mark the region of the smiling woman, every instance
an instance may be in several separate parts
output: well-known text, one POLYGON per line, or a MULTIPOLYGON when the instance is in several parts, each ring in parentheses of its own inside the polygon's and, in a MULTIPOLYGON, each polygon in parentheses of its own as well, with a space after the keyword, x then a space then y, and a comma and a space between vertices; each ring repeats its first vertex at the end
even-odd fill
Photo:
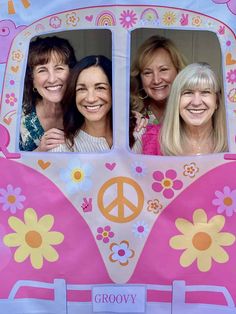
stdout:
POLYGON ((142 137, 144 154, 171 155, 196 155, 223 152, 227 151, 227 137, 226 126, 225 107, 223 103, 220 82, 208 63, 195 63, 189 65, 179 73, 173 83, 170 95, 168 100, 166 112, 162 126, 148 126, 146 132, 142 137))
POLYGON ((168 97, 170 92, 171 86, 177 74, 186 64, 185 58, 178 50, 173 42, 169 39, 158 35, 154 35, 145 40, 139 48, 131 68, 130 97, 131 102, 130 107, 131 111, 130 126, 130 146, 134 152, 141 153, 142 148, 141 141, 143 130, 136 132, 134 115, 134 111, 142 113, 147 119, 149 124, 157 124, 161 123, 163 118, 166 107, 168 97))
POLYGON ((64 142, 64 134, 62 130, 62 114, 61 101, 65 91, 70 70, 74 65, 76 61, 73 48, 66 39, 54 36, 52 37, 38 38, 30 43, 28 60, 25 79, 25 84, 23 98, 23 109, 21 121, 20 136, 20 149, 26 151, 46 151, 64 142))
POLYGON ((109 151, 112 145, 112 121, 111 117, 112 109, 112 64, 110 60, 104 56, 100 55, 92 55, 84 58, 79 61, 72 70, 68 80, 68 85, 62 100, 62 106, 64 111, 63 116, 63 123, 66 143, 52 149, 51 152, 90 152, 109 151))

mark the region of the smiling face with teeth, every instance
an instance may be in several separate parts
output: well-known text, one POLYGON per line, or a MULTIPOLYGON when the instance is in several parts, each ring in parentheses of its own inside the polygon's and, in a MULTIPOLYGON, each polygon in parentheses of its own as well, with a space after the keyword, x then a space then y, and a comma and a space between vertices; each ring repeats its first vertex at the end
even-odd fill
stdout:
POLYGON ((180 103, 179 107, 180 115, 183 120, 186 127, 193 127, 212 126, 212 118, 214 113, 217 108, 217 97, 215 92, 208 88, 203 89, 199 89, 188 89, 183 91, 180 98, 180 103))
POLYGON ((39 64, 33 68, 33 84, 34 88, 36 88, 44 103, 60 103, 64 94, 66 87, 69 74, 69 66, 61 61, 59 56, 56 52, 52 52, 51 57, 48 62, 49 63, 43 64, 39 64))
POLYGON ((163 48, 158 48, 153 56, 149 62, 144 68, 141 74, 142 85, 144 89, 148 96, 158 104, 158 102, 166 102, 169 95, 171 86, 177 74, 177 71, 173 63, 169 53, 163 48))
POLYGON ((112 105, 111 87, 109 83, 108 79, 101 67, 97 66, 92 66, 83 70, 79 75, 76 86, 76 105, 78 110, 84 117, 86 123, 102 121, 106 121, 112 105))

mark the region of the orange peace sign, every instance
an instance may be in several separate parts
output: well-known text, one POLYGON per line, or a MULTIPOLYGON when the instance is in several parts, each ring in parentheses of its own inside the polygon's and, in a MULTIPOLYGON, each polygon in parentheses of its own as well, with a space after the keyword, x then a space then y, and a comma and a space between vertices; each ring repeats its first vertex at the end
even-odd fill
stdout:
POLYGON ((114 222, 123 223, 133 220, 134 218, 138 216, 143 208, 144 200, 144 194, 141 188, 137 183, 137 182, 127 177, 114 177, 103 184, 98 193, 98 206, 103 215, 109 220, 114 222), (126 190, 126 194, 128 193, 133 196, 136 198, 136 202, 130 201, 125 195, 125 186, 127 186, 128 192, 126 190), (116 188, 117 195, 114 199, 110 192, 116 188), (113 198, 108 204, 104 205, 105 195, 109 197, 109 201, 113 198))

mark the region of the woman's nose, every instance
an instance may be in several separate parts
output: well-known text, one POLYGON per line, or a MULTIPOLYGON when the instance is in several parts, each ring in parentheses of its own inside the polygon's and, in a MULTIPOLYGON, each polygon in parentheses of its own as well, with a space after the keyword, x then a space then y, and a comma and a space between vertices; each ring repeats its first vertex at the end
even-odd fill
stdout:
POLYGON ((56 74, 54 70, 52 70, 48 72, 48 81, 51 82, 55 82, 56 80, 56 74))
POLYGON ((86 101, 92 103, 90 102, 95 102, 97 98, 96 95, 96 91, 94 90, 88 90, 86 97, 86 101))
POLYGON ((201 104, 202 100, 201 94, 198 92, 194 92, 193 95, 192 99, 192 103, 197 105, 200 104, 201 104))
POLYGON ((160 82, 161 78, 160 73, 158 71, 154 71, 153 74, 153 82, 157 84, 158 83, 160 82))

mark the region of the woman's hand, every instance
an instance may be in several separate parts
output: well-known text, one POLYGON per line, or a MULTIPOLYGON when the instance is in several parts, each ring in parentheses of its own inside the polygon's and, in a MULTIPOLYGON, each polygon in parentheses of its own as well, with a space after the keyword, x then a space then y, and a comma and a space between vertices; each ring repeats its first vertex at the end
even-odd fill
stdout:
POLYGON ((135 111, 132 111, 133 114, 136 119, 136 125, 134 130, 138 132, 140 131, 147 126, 148 122, 148 119, 143 115, 139 112, 135 111))
POLYGON ((41 139, 40 143, 38 147, 35 151, 45 152, 50 150, 56 147, 60 144, 61 144, 65 143, 64 132, 61 130, 56 128, 52 128, 45 132, 41 139))

